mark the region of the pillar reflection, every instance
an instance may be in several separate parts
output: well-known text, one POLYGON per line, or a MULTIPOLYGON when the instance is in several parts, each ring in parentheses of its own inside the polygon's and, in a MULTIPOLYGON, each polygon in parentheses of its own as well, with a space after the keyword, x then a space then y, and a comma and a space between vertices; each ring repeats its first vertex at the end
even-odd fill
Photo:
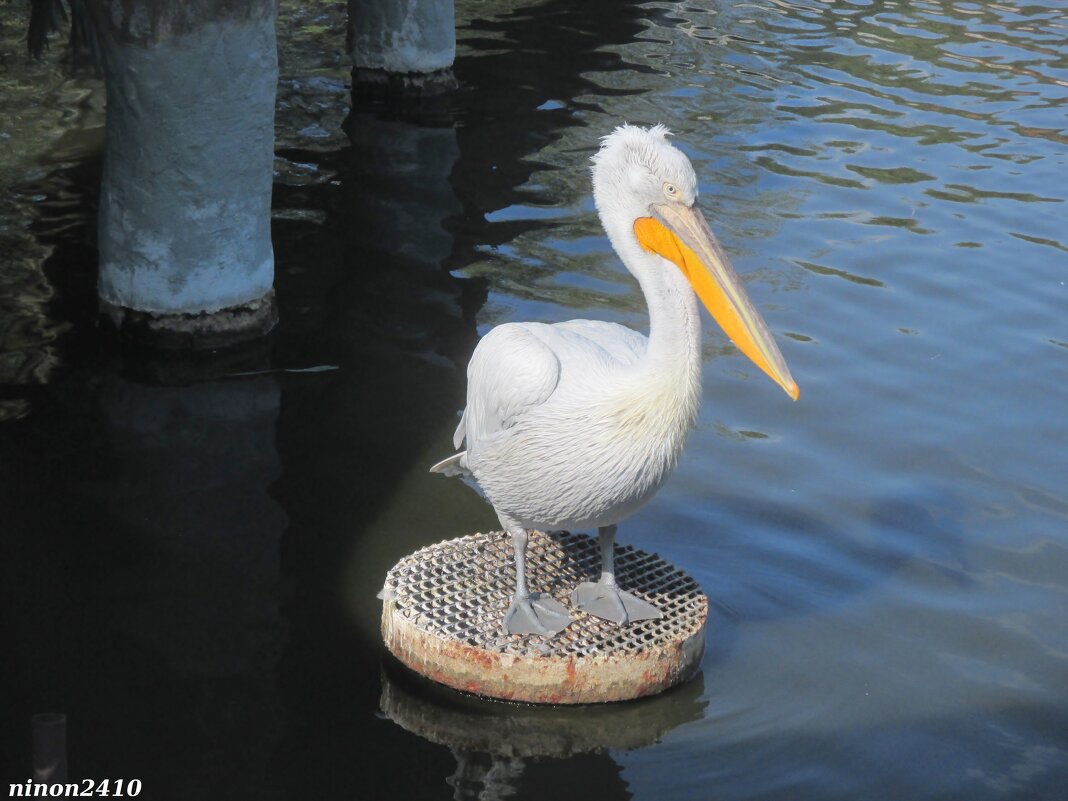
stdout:
POLYGON ((273 373, 227 377, 234 366, 217 363, 183 368, 179 383, 151 383, 116 373, 103 374, 97 398, 102 431, 110 446, 99 473, 107 488, 102 501, 116 551, 107 565, 106 584, 100 588, 98 625, 116 662, 97 676, 93 705, 77 721, 83 728, 110 727, 137 758, 122 754, 134 764, 152 763, 160 773, 142 780, 185 796, 211 788, 211 795, 238 796, 261 789, 279 728, 273 666, 288 634, 279 610, 285 593, 278 548, 287 517, 267 491, 281 471, 274 435, 281 393, 273 373), (167 754, 175 734, 213 756, 191 771, 167 754), (194 380, 198 371, 206 371, 207 380, 194 380))

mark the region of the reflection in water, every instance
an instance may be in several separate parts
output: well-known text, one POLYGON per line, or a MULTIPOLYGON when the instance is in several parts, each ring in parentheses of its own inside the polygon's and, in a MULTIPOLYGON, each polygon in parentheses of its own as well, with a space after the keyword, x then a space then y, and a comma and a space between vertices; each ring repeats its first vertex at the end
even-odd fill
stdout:
MULTIPOLYGON (((284 474, 271 490, 291 514, 283 544, 284 568, 296 587, 286 613, 292 632, 278 672, 290 722, 279 755, 292 794, 330 795, 339 786, 359 798, 368 777, 382 771, 382 753, 363 744, 366 737, 391 742, 371 715, 377 700, 377 593, 386 569, 397 556, 432 537, 433 510, 401 489, 424 470, 436 441, 448 438, 461 389, 454 365, 466 358, 475 338, 472 312, 484 294, 477 282, 456 280, 441 265, 453 246, 443 222, 461 210, 448 179, 458 156, 455 130, 432 119, 400 118, 357 105, 345 123, 351 146, 325 154, 289 149, 280 154, 291 164, 305 164, 304 176, 276 192, 278 281, 281 317, 275 362, 295 366, 328 363, 339 369, 317 375, 284 375, 278 433, 284 474), (398 506, 421 520, 416 525, 389 525, 390 510, 398 506), (295 213, 302 209, 318 210, 321 217, 295 213)), ((418 773, 407 772, 399 782, 414 792, 418 773)))
POLYGON ((43 386, 54 380, 66 354, 56 342, 72 333, 75 320, 86 316, 80 305, 83 299, 63 295, 86 279, 92 282, 96 276, 79 275, 76 267, 58 279, 46 268, 56 241, 82 253, 92 252, 82 237, 86 208, 94 209, 103 116, 103 90, 100 81, 83 76, 75 77, 59 67, 60 55, 54 51, 39 61, 26 58, 26 8, 4 3, 0 8, 0 424, 30 415, 43 386), (52 171, 60 164, 66 169, 52 171))
MULTIPOLYGON (((18 604, 8 630, 8 645, 25 653, 22 667, 9 678, 22 692, 4 711, 21 732, 30 713, 56 707, 68 715, 71 780, 83 777, 86 765, 138 764, 144 786, 167 786, 176 794, 204 796, 205 787, 239 796, 263 783, 263 771, 278 734, 273 668, 285 631, 278 609, 282 586, 278 547, 286 516, 265 490, 281 469, 273 441, 280 393, 272 376, 224 380, 211 362, 182 367, 182 385, 145 384, 108 369, 95 372, 90 387, 65 403, 50 403, 29 418, 22 444, 44 449, 39 466, 24 464, 22 482, 8 472, 2 480, 22 487, 21 497, 6 497, 4 507, 14 546, 4 564, 3 587, 18 604), (193 741, 203 759, 195 771, 177 754, 193 741), (52 474, 47 482, 35 473, 42 469, 52 474), (59 506, 50 497, 57 491, 64 500, 59 506)), ((14 761, 3 774, 19 776, 24 744, 17 740, 4 750, 14 761)), ((169 370, 172 365, 141 362, 140 369, 169 370)))
POLYGON ((263 490, 279 475, 280 466, 274 444, 274 428, 279 406, 279 390, 273 375, 172 386, 150 386, 107 376, 98 395, 111 446, 106 514, 116 530, 137 543, 137 549, 152 556, 152 562, 111 581, 108 591, 118 597, 144 597, 117 618, 114 624, 162 655, 175 668, 193 673, 230 673, 256 666, 280 637, 276 603, 280 581, 278 545, 286 515, 263 490))
POLYGON ((156 775, 153 782, 193 794, 205 786, 239 795, 260 784, 278 733, 273 668, 286 633, 279 612, 282 581, 278 549, 286 515, 264 490, 281 472, 273 438, 280 394, 274 378, 269 375, 174 386, 147 386, 114 376, 105 379, 98 396, 110 450, 106 472, 109 487, 103 512, 111 530, 129 549, 124 566, 109 570, 100 598, 100 623, 131 657, 127 667, 109 670, 108 687, 94 705, 93 717, 80 724, 99 727, 120 708, 130 735, 143 737, 152 717, 164 723, 163 731, 184 729, 199 741, 202 754, 219 754, 197 774, 185 775, 180 761, 166 758, 171 747, 165 737, 149 736, 140 748, 158 750, 164 775, 156 775), (184 686, 182 708, 171 708, 174 698, 155 697, 154 684, 162 680, 184 686))
POLYGON ((93 312, 83 306, 86 300, 95 297, 95 275, 77 267, 55 276, 54 251, 62 248, 68 255, 83 256, 91 251, 84 239, 86 207, 95 208, 94 186, 99 174, 99 162, 93 159, 76 167, 15 188, 16 197, 35 200, 31 209, 10 209, 10 217, 24 225, 4 225, 9 197, 0 198, 0 356, 0 423, 29 415, 41 387, 53 381, 63 362, 63 349, 57 345, 61 338, 70 340, 76 325, 92 318, 93 312))
POLYGON ((456 762, 456 770, 445 782, 455 789, 453 798, 495 801, 515 796, 537 798, 536 787, 558 766, 550 760, 581 760, 581 767, 569 764, 565 789, 554 790, 554 797, 606 800, 631 798, 608 751, 631 751, 654 744, 675 727, 701 718, 705 706, 702 676, 657 697, 633 702, 576 708, 545 707, 505 704, 458 693, 423 680, 390 659, 382 671, 381 714, 406 731, 432 743, 449 748, 456 762))

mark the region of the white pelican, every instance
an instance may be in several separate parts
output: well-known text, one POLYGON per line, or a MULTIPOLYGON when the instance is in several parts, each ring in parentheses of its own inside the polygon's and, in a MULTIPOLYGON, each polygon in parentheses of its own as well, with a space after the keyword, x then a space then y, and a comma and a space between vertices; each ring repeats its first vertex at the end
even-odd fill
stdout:
POLYGON ((602 559, 601 580, 582 584, 570 596, 575 608, 620 624, 660 616, 657 608, 616 586, 613 553, 616 524, 647 503, 675 467, 699 407, 701 370, 700 323, 695 293, 737 346, 795 400, 800 393, 772 337, 696 205, 697 178, 687 157, 667 141, 668 130, 660 125, 647 129, 623 125, 604 138, 592 169, 593 192, 600 219, 616 252, 640 284, 649 308, 649 337, 619 325, 594 320, 574 320, 556 324, 510 323, 495 327, 478 343, 468 367, 467 405, 453 439, 457 449, 466 438, 466 450, 432 466, 431 471, 472 477, 493 506, 515 549, 516 589, 503 623, 508 633, 553 635, 572 622, 567 609, 549 595, 530 592, 526 583, 525 558, 528 530, 598 529, 602 559))

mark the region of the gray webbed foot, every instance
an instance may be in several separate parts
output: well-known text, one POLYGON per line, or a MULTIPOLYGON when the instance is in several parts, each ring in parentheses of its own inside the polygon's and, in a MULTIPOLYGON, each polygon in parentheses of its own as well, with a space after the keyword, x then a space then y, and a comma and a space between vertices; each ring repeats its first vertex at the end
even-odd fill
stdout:
POLYGON ((554 635, 566 628, 573 620, 564 606, 547 594, 532 593, 526 597, 514 596, 503 620, 505 630, 510 634, 538 634, 548 636, 554 635))
POLYGON ((571 598, 575 607, 591 615, 622 625, 643 620, 661 618, 662 614, 657 607, 636 596, 601 582, 584 582, 574 589, 571 598))

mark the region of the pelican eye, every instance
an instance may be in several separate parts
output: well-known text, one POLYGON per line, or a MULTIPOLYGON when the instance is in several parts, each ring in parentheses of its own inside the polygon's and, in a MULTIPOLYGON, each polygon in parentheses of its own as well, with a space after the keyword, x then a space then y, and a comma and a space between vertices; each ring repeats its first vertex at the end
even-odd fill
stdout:
POLYGON ((678 190, 676 186, 669 182, 664 184, 663 189, 665 195, 671 199, 678 199, 678 190))

